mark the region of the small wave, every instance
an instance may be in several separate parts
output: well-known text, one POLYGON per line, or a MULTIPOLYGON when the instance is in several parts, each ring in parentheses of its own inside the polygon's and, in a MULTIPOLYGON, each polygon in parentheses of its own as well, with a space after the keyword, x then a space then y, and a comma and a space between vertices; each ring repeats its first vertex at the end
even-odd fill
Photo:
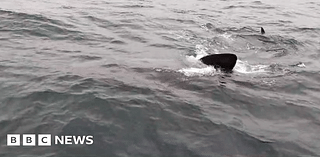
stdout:
POLYGON ((249 9, 269 9, 267 10, 271 9, 275 9, 275 7, 271 6, 262 6, 258 5, 260 6, 246 5, 236 5, 238 6, 234 5, 230 5, 230 6, 223 8, 226 9, 236 9, 240 8, 249 9))
POLYGON ((146 43, 149 41, 143 37, 138 35, 130 34, 127 32, 126 33, 128 34, 123 34, 119 35, 121 38, 128 39, 132 41, 138 42, 141 43, 146 43))
POLYGON ((315 33, 319 34, 320 30, 320 28, 305 27, 300 27, 302 28, 297 27, 296 28, 292 28, 291 31, 296 32, 308 32, 315 33))
POLYGON ((74 26, 67 24, 61 21, 45 17, 45 16, 38 14, 31 14, 19 12, 6 10, 1 10, 0 8, 0 15, 6 15, 6 18, 11 19, 16 19, 16 21, 25 20, 36 21, 44 23, 50 23, 59 26, 74 28, 75 28, 74 26))
POLYGON ((114 7, 125 8, 134 8, 132 9, 137 8, 154 8, 154 6, 146 5, 118 5, 120 6, 116 6, 114 7))
POLYGON ((88 61, 99 60, 103 58, 98 56, 83 55, 78 55, 76 56, 72 56, 72 58, 76 58, 80 60, 81 61, 88 61))
POLYGON ((4 19, 0 26, 0 31, 9 31, 15 33, 13 34, 17 34, 29 37, 30 36, 42 37, 52 39, 81 39, 85 37, 86 36, 82 34, 84 33, 72 29, 76 28, 75 26, 65 23, 61 21, 45 17, 46 16, 35 14, 30 14, 10 11, 0 10, 0 15, 4 15, 4 19))

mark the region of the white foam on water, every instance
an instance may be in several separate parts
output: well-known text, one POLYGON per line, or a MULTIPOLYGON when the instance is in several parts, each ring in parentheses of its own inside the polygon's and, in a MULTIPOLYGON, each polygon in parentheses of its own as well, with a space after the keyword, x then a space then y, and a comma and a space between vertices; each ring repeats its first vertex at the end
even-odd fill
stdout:
POLYGON ((242 61, 238 59, 235 66, 233 70, 240 73, 244 73, 248 74, 253 73, 264 73, 268 72, 267 70, 269 66, 270 65, 251 65, 245 61, 242 61))
POLYGON ((202 62, 198 61, 203 57, 209 54, 207 52, 206 54, 207 48, 202 45, 196 45, 196 52, 195 50, 196 56, 190 55, 191 56, 186 56, 186 60, 193 65, 190 66, 198 65, 202 62))
POLYGON ((235 39, 233 39, 231 34, 225 33, 220 35, 218 35, 228 40, 233 41, 235 39))
POLYGON ((301 63, 297 65, 298 67, 302 68, 306 68, 306 65, 303 63, 301 63))
MULTIPOLYGON (((186 56, 187 61, 193 64, 190 66, 197 66, 195 67, 184 68, 177 71, 187 76, 212 76, 218 73, 220 73, 212 66, 208 66, 204 65, 199 59, 202 57, 186 56)), ((267 73, 269 68, 269 65, 251 65, 245 61, 242 61, 238 59, 236 64, 233 70, 235 72, 246 74, 250 74, 267 73)))
POLYGON ((196 56, 194 57, 198 60, 203 57, 207 55, 209 54, 205 51, 207 51, 209 49, 202 45, 196 45, 196 52, 195 50, 196 56))
POLYGON ((204 57, 205 56, 209 54, 205 51, 209 50, 204 46, 202 45, 196 45, 196 50, 195 52, 196 56, 190 55, 192 56, 186 56, 186 60, 190 63, 192 67, 180 69, 178 72, 182 73, 186 76, 211 76, 215 74, 216 73, 216 69, 212 66, 207 66, 202 63, 201 64, 200 58, 204 57))
POLYGON ((200 68, 192 68, 194 67, 188 68, 184 68, 177 71, 180 72, 184 74, 186 76, 213 76, 216 72, 215 68, 212 66, 206 66, 208 67, 200 68))

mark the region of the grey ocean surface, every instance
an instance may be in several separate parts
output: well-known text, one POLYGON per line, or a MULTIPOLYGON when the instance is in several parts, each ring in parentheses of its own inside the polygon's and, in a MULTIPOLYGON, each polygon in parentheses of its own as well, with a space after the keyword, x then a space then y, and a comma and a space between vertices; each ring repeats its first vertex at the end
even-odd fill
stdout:
POLYGON ((172 157, 301 157, 320 156, 320 0, 286 0, 282 1, 270 0, 253 1, 249 0, 170 0, 82 0, 0 0, 0 157, 172 157), (94 145, 53 145, 49 147, 6 147, 7 135, 11 133, 23 134, 28 133, 37 134, 48 133, 53 135, 94 135, 94 145), (192 61, 201 54, 226 53, 235 53, 240 58, 233 73, 226 74, 192 61), (266 34, 260 35, 260 27, 264 27, 266 34))

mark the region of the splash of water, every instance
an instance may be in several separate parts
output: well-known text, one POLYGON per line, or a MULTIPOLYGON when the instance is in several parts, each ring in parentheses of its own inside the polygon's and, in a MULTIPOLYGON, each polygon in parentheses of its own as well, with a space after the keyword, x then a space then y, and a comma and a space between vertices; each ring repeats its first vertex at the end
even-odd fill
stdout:
MULTIPOLYGON (((205 46, 201 45, 196 45, 196 47, 195 56, 191 55, 190 56, 186 56, 186 60, 189 62, 191 67, 178 70, 178 72, 182 73, 187 76, 212 76, 218 73, 220 73, 212 66, 207 66, 203 64, 199 61, 199 59, 207 55, 208 55, 207 50, 208 50, 205 46)), ((233 70, 239 73, 249 74, 256 73, 266 73, 269 66, 270 65, 250 65, 248 62, 244 61, 238 59, 236 64, 233 70)))
POLYGON ((270 66, 268 65, 251 65, 245 61, 237 60, 237 62, 234 68, 234 71, 241 73, 247 73, 245 74, 254 73, 263 73, 268 72, 267 69, 270 66))

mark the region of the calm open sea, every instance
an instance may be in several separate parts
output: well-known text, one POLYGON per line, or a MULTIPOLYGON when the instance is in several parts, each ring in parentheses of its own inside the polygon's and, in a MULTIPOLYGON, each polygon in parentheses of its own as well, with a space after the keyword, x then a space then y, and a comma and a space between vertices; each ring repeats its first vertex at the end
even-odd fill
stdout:
POLYGON ((1 0, 0 5, 0 157, 316 157, 320 155, 320 0, 263 0, 257 1, 245 0, 93 0, 1 0), (7 135, 12 133, 23 134, 38 134, 94 136, 94 143, 90 145, 53 145, 49 147, 7 147, 7 135), (198 60, 202 56, 216 53, 234 53, 239 57, 233 73, 227 74, 201 64, 198 60), (265 28, 266 34, 260 34, 260 27, 265 28))

